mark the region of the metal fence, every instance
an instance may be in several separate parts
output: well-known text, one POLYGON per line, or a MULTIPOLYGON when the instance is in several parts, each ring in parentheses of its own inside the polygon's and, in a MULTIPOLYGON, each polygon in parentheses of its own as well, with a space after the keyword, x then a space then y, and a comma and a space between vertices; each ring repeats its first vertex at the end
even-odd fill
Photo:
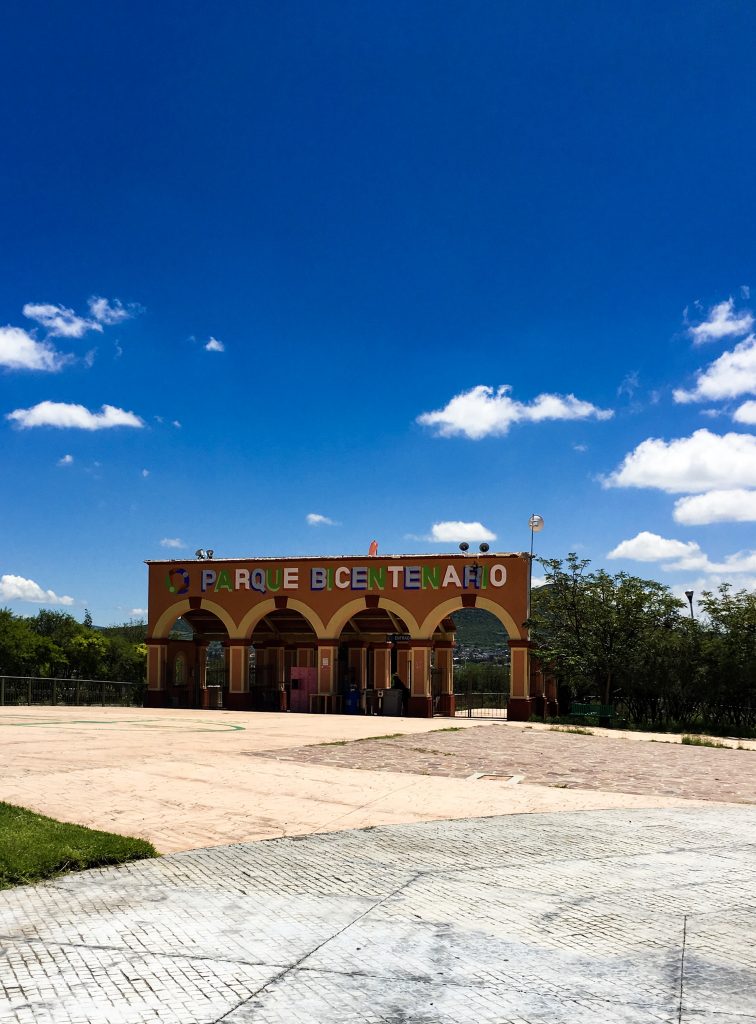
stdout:
POLYGON ((482 692, 471 691, 454 692, 456 716, 472 718, 494 718, 502 719, 506 717, 506 709, 509 696, 509 692, 505 690, 482 692))
POLYGON ((0 706, 45 705, 63 705, 142 706, 144 686, 128 682, 101 680, 6 676, 0 676, 0 706))

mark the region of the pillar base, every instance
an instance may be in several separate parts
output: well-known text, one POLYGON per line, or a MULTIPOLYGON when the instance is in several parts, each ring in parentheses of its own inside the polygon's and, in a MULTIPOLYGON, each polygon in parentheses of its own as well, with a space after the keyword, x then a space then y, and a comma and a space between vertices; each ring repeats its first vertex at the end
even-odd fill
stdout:
POLYGON ((145 694, 144 707, 154 708, 169 707, 168 694, 166 690, 152 690, 148 689, 145 694))
POLYGON ((439 716, 451 717, 455 717, 455 698, 453 694, 443 694, 439 695, 438 712, 439 716))
POLYGON ((510 698, 507 705, 507 719, 510 721, 528 721, 533 713, 533 700, 530 698, 510 698))
POLYGON ((420 696, 410 696, 408 703, 407 716, 412 717, 433 718, 433 704, 432 697, 420 696))
POLYGON ((237 692, 225 691, 223 701, 223 706, 225 710, 242 711, 246 711, 251 710, 251 694, 248 692, 237 692))

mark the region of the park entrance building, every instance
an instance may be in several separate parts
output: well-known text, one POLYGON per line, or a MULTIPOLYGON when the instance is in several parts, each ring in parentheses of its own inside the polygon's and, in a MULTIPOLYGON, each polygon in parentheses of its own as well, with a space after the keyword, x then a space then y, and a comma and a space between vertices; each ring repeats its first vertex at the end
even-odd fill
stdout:
POLYGON ((454 715, 453 656, 455 628, 451 615, 460 608, 481 608, 493 614, 507 631, 511 653, 509 719, 526 720, 533 705, 527 624, 530 562, 527 554, 483 554, 408 556, 267 558, 182 561, 149 561, 148 656, 148 706, 221 707, 237 710, 284 710, 321 712, 372 711, 377 695, 389 690, 395 672, 409 689, 405 712, 411 716, 454 715))

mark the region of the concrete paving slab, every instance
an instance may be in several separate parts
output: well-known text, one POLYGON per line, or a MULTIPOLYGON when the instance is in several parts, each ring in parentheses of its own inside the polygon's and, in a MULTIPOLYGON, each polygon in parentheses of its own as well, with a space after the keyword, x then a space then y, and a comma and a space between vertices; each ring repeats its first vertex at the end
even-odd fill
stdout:
MULTIPOLYGON (((542 776, 510 786, 513 769, 502 779, 466 780, 501 745, 529 765, 545 755, 528 750, 531 733, 473 722, 463 724, 458 732, 445 732, 450 720, 160 710, 156 708, 0 708, 0 798, 61 820, 148 839, 162 852, 375 825, 514 813, 638 806, 683 806, 689 793, 662 793, 650 785, 641 793, 626 795, 628 771, 621 757, 614 771, 619 787, 561 789, 542 776), (469 735, 469 748, 460 760, 446 753, 428 755, 390 741, 370 738, 399 732, 412 747, 444 749, 469 735), (441 778, 453 764, 462 766, 457 778, 441 778)), ((558 745, 582 739, 550 733, 538 742, 552 744, 556 763, 564 761, 558 745)), ((637 745, 597 740, 615 753, 637 745)), ((725 758, 754 757, 751 753, 725 751, 725 758)), ((682 750, 701 759, 713 751, 682 750)), ((591 757, 603 759, 596 746, 587 748, 591 757)), ((603 779, 611 778, 607 768, 602 764, 603 779)))
POLYGON ((0 1019, 5 1024, 218 1024, 422 1023, 429 1024, 674 1024, 696 1021, 745 1024, 756 1015, 756 808, 709 805, 705 807, 607 810, 521 815, 392 826, 210 848, 66 877, 47 884, 0 893, 0 1019))

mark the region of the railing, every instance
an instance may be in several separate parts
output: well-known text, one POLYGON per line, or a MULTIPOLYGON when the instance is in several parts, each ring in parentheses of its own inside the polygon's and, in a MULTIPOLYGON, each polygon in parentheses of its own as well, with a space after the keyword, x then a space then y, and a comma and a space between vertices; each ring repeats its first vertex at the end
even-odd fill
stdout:
POLYGON ((0 675, 0 706, 41 705, 63 705, 142 706, 143 687, 130 682, 99 680, 9 676, 0 675))
POLYGON ((479 718, 506 718, 506 709, 510 692, 502 690, 485 692, 468 691, 455 693, 455 712, 457 716, 463 716, 479 718))

